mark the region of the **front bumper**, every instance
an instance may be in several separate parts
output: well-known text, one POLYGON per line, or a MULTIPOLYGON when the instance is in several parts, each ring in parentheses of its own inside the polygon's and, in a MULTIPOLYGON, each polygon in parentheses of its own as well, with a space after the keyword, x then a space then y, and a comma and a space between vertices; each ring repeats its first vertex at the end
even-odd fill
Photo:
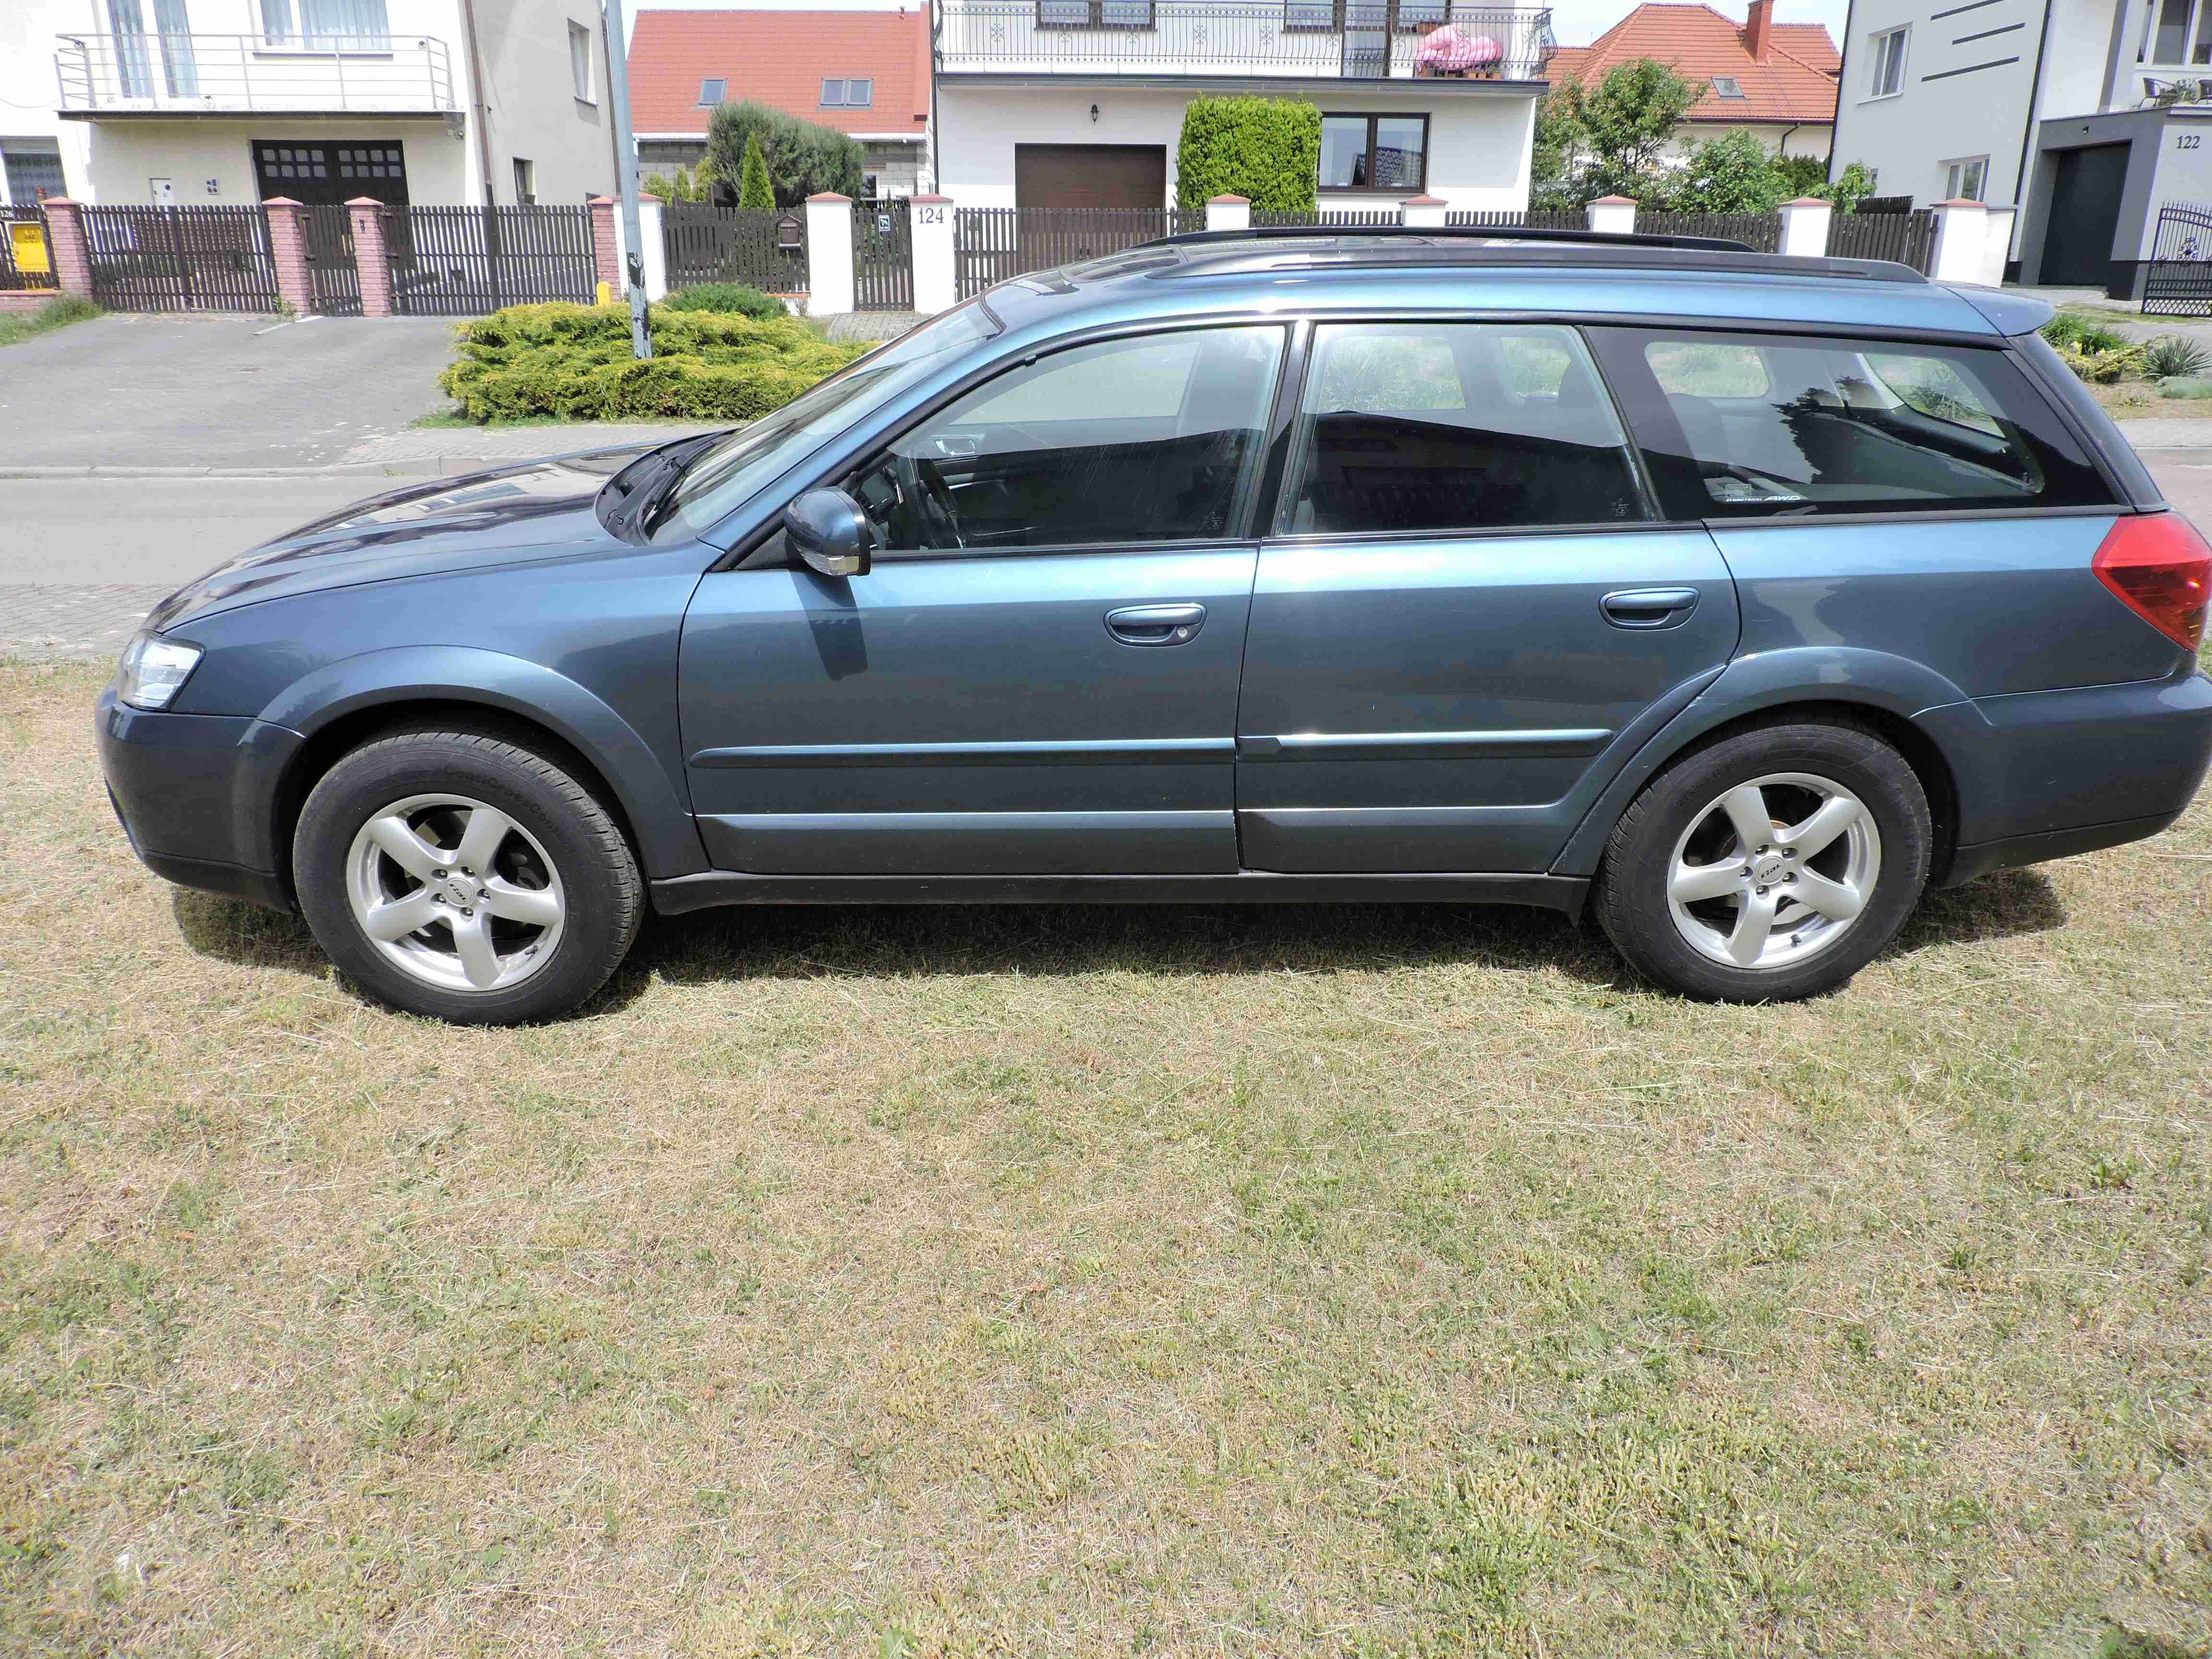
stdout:
POLYGON ((150 870, 179 884, 219 892, 276 908, 289 908, 292 902, 275 837, 278 791, 285 768, 303 741, 300 733, 252 718, 148 712, 122 704, 109 686, 96 704, 95 722, 101 763, 112 802, 133 849, 150 870))
POLYGON ((2194 670, 2176 678, 1988 697, 1924 711, 1915 720, 1950 760, 1958 789, 1959 823, 1950 865, 1937 873, 1938 885, 1955 885, 1996 869, 2071 855, 2153 836, 2176 821, 2193 801, 2212 760, 2212 681, 2194 670))

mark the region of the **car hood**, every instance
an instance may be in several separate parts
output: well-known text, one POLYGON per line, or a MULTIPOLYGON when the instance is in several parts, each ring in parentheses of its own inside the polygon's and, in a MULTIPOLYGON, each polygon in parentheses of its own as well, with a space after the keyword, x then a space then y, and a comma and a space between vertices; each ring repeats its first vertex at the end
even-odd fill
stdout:
POLYGON ((518 464, 456 478, 443 478, 375 495, 271 539, 212 569, 163 600, 149 616, 147 628, 165 632, 198 617, 288 594, 472 568, 557 558, 615 543, 593 509, 599 492, 614 473, 658 446, 646 442, 518 464))

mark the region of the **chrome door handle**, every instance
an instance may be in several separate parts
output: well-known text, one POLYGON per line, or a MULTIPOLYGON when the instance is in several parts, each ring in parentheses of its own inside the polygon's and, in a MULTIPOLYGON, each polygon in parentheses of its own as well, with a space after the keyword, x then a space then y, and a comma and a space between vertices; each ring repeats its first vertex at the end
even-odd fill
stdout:
POLYGON ((1103 619, 1108 633, 1120 643, 1149 647, 1182 645, 1197 635, 1206 617, 1206 607, 1194 602, 1124 607, 1108 612, 1103 619))
POLYGON ((1626 629, 1655 629, 1676 626, 1687 620, 1698 603, 1699 594, 1695 588, 1677 587, 1630 590, 1607 594, 1601 601, 1601 610, 1607 623, 1626 629))

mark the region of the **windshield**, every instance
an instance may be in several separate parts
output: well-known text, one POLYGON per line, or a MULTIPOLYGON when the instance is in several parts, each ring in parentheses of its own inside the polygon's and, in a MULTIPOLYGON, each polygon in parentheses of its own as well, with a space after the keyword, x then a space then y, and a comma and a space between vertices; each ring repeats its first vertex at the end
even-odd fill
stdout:
POLYGON ((1000 324, 978 295, 865 356, 778 410, 729 434, 693 459, 657 514, 656 540, 697 537, 742 505, 752 493, 833 434, 848 428, 923 377, 943 360, 1000 332, 1000 324))

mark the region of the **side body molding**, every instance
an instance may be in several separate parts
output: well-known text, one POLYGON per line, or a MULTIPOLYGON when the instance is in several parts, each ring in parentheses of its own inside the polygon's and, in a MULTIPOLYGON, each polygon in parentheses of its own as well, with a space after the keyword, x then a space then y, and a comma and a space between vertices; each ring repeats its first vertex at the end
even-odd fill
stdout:
MULTIPOLYGON (((1613 828, 1636 793, 1665 765, 1704 735, 1739 718, 1796 704, 1856 704, 1911 720, 1927 710, 1968 702, 1964 690, 1923 664, 1888 653, 1852 647, 1805 646, 1765 652, 1737 659, 1631 758, 1595 800, 1551 868, 1553 874, 1594 876, 1613 828)), ((1949 750, 1950 731, 1923 726, 1962 781, 1970 775, 1949 750)))
POLYGON ((466 702, 507 712, 550 728, 592 763, 614 792, 635 835, 648 878, 661 879, 698 872, 708 868, 696 830, 663 763, 643 737, 592 691, 548 667, 508 654, 469 646, 394 647, 327 663, 286 686, 258 714, 262 721, 311 737, 336 720, 376 705, 410 701, 466 702))

